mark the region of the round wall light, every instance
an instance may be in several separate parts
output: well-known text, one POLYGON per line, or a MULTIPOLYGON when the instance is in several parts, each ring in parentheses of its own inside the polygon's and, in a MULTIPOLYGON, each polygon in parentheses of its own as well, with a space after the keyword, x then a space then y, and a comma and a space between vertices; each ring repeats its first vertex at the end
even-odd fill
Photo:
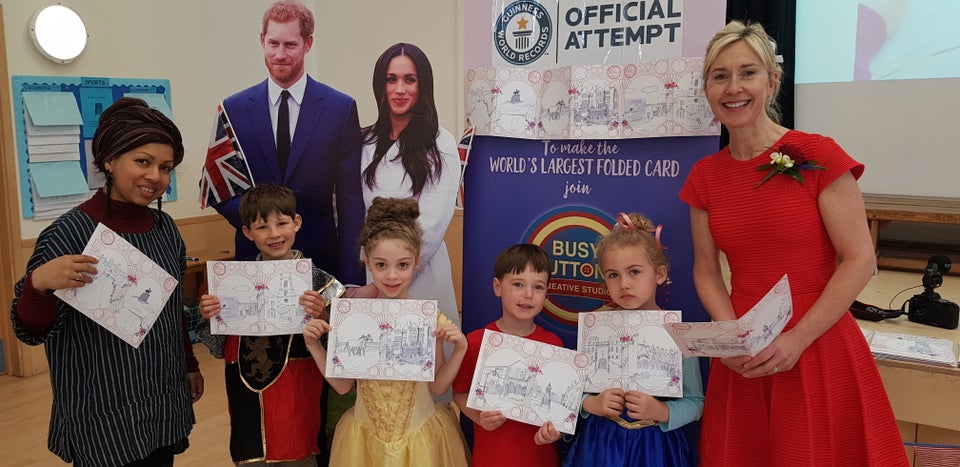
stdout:
POLYGON ((83 22, 79 15, 71 9, 60 4, 44 6, 31 18, 30 27, 30 33, 34 43, 43 55, 53 61, 61 64, 70 62, 81 54, 87 44, 87 31, 83 22))

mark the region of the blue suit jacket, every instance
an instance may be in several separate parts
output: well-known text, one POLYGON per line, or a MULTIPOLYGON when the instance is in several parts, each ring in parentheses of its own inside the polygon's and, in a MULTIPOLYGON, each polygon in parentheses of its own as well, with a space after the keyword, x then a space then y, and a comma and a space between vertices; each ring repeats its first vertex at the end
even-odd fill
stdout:
MULTIPOLYGON (((227 97, 223 104, 251 170, 255 184, 276 184, 288 186, 297 196, 297 210, 302 218, 302 227, 296 236, 295 247, 322 269, 334 274, 344 283, 365 284, 365 276, 359 260, 358 240, 365 213, 362 196, 360 160, 361 150, 359 119, 354 99, 307 76, 307 84, 292 142, 286 174, 280 173, 274 134, 271 122, 267 80, 227 97)), ((237 229, 235 258, 250 258, 258 253, 254 244, 243 236, 238 212, 240 195, 214 206, 237 229)))

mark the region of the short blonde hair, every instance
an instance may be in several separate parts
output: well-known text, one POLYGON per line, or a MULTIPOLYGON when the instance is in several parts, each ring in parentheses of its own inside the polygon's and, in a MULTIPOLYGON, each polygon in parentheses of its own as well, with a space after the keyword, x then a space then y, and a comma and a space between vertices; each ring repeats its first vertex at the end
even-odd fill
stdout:
POLYGON ((775 83, 775 87, 769 99, 765 104, 766 114, 776 123, 781 123, 781 114, 777 100, 781 85, 782 68, 776 59, 775 46, 775 41, 767 34, 762 25, 750 22, 745 23, 735 20, 730 22, 713 36, 707 47, 702 70, 702 83, 706 87, 709 72, 716 61, 718 55, 736 42, 743 41, 759 56, 761 63, 775 83))

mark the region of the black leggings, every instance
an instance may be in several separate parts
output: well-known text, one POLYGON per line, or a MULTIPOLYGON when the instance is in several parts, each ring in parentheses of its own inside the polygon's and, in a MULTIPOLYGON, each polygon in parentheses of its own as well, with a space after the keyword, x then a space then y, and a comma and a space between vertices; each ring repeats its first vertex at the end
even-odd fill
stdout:
POLYGON ((174 456, 185 451, 189 445, 188 438, 184 439, 172 445, 160 447, 155 450, 145 458, 127 464, 123 467, 172 467, 174 464, 174 456))

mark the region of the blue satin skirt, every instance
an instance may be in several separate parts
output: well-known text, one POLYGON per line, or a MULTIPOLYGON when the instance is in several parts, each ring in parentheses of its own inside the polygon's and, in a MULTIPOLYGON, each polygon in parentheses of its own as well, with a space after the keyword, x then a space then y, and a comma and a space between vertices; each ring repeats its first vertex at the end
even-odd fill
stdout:
POLYGON ((613 421, 603 417, 592 416, 580 421, 576 436, 563 462, 564 467, 624 466, 637 467, 686 467, 692 465, 692 458, 689 445, 682 429, 665 432, 657 425, 634 429, 625 428, 613 421))

